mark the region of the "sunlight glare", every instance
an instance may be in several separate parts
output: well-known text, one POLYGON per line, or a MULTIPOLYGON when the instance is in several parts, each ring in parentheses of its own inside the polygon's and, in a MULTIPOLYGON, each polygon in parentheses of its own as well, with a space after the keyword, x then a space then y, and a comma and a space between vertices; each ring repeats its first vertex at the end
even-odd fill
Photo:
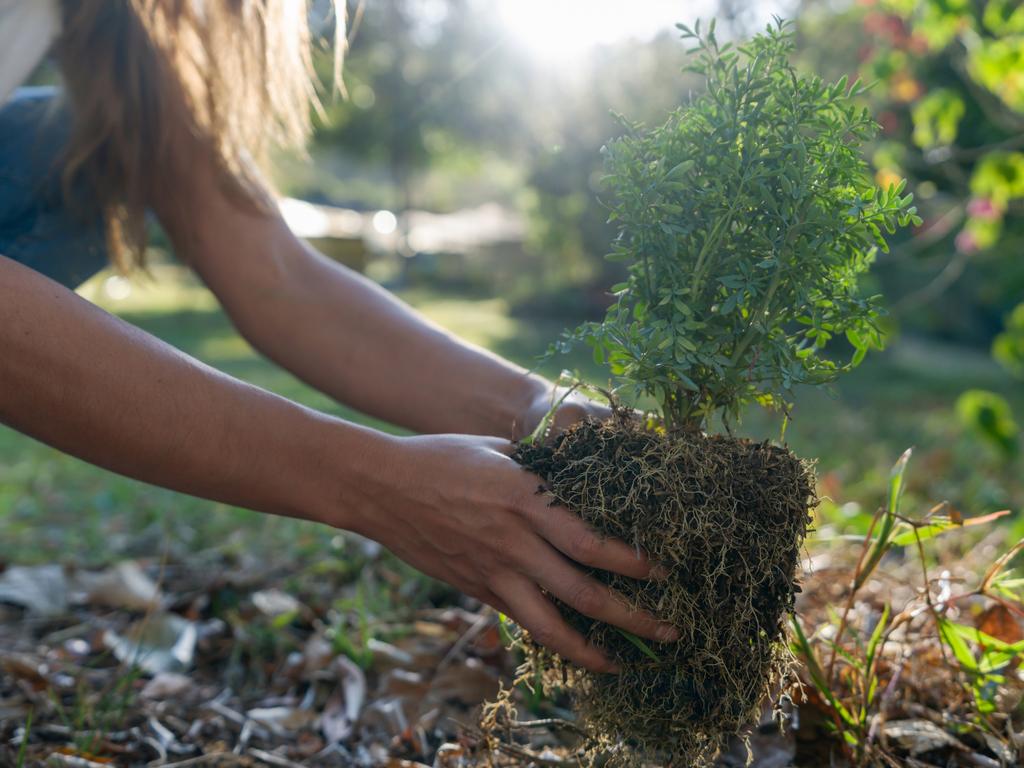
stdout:
POLYGON ((396 231, 398 222, 395 214, 388 210, 379 210, 372 216, 372 225, 375 231, 383 235, 388 235, 392 234, 396 231))
MULTIPOLYGON (((648 38, 663 29, 671 29, 684 9, 677 0, 640 0, 633 2, 618 0, 499 0, 498 7, 502 23, 516 41, 537 59, 549 64, 565 64, 580 58, 596 45, 618 41, 630 37, 648 38)), ((698 13, 707 9, 707 2, 695 2, 685 9, 688 14, 698 13)))
POLYGON ((132 292, 132 286, 129 280, 121 276, 115 275, 104 280, 103 289, 108 298, 115 301, 120 301, 128 298, 132 292))
MULTIPOLYGON (((716 0, 597 0, 496 0, 499 19, 515 43, 530 53, 533 58, 548 65, 565 65, 582 58, 597 45, 619 42, 631 38, 646 41, 662 31, 676 32, 674 26, 677 22, 693 23, 698 18, 710 18, 719 6, 716 0)), ((792 0, 751 0, 744 13, 759 25, 766 24, 774 13, 786 15, 787 10, 792 11, 792 0)))

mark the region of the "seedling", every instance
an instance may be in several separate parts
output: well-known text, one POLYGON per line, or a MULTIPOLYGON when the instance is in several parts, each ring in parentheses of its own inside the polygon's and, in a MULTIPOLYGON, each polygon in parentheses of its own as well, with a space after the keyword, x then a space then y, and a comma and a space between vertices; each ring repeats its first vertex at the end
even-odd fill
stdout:
POLYGON ((638 581, 598 571, 593 574, 640 607, 674 624, 683 635, 679 643, 641 645, 626 633, 559 606, 571 624, 620 663, 622 675, 598 675, 570 667, 526 639, 526 676, 541 671, 546 685, 570 688, 591 734, 591 752, 636 765, 652 757, 676 765, 701 764, 754 717, 765 694, 790 668, 784 618, 793 607, 800 548, 816 501, 811 466, 781 446, 707 433, 720 424, 727 429, 751 402, 787 411, 797 384, 826 385, 882 344, 879 299, 862 295, 857 281, 886 243, 883 232, 920 221, 902 184, 879 190, 873 185, 858 149, 877 130, 874 121, 854 101, 864 87, 800 75, 789 62, 793 44, 785 24, 779 20, 743 47, 719 44, 713 29, 679 27, 695 55, 690 69, 704 78, 704 90, 653 130, 627 123, 627 133, 605 148, 611 219, 619 226, 610 257, 627 263, 628 278, 612 289, 616 299, 603 322, 588 323, 562 338, 560 350, 586 343, 619 381, 618 395, 634 402, 645 396, 657 403, 653 420, 642 423, 620 407, 607 423, 585 422, 552 440, 521 443, 515 458, 545 479, 554 497, 600 531, 641 548, 670 572, 665 582, 638 581))
POLYGON ((882 190, 873 185, 859 149, 877 130, 869 114, 853 102, 866 88, 844 78, 833 84, 800 75, 788 61, 794 45, 781 20, 744 46, 718 45, 713 24, 708 34, 679 25, 697 58, 689 68, 704 78, 705 92, 654 130, 628 125, 628 134, 605 147, 606 183, 614 195, 610 218, 620 228, 609 258, 628 263, 628 279, 612 288, 617 298, 603 322, 585 324, 563 341, 563 348, 583 340, 635 394, 654 397, 666 428, 695 430, 708 426, 715 413, 735 420, 750 402, 786 407, 797 384, 826 384, 861 361, 869 349, 882 347, 879 297, 862 297, 857 279, 869 269, 878 250, 889 250, 882 232, 921 222, 902 183, 882 190), (829 341, 846 338, 851 350, 847 357, 828 357, 829 341))

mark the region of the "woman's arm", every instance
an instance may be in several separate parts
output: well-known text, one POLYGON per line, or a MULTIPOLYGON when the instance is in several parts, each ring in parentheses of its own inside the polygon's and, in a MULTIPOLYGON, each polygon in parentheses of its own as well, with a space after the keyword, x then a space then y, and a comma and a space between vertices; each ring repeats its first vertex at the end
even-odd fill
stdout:
MULTIPOLYGON (((366 448, 371 431, 332 420, 280 397, 226 376, 84 301, 73 292, 0 255, 0 421, 61 450, 121 474, 198 496, 278 514, 302 517, 317 509, 316 488, 323 485, 319 477, 328 467, 322 440, 326 426, 332 425, 332 452, 355 457, 366 448)), ((336 474, 348 471, 348 465, 337 462, 329 469, 336 474)))
POLYGON ((590 668, 609 669, 607 660, 566 625, 541 589, 548 591, 586 613, 647 637, 665 639, 669 630, 646 614, 632 613, 607 588, 587 576, 569 560, 644 579, 651 567, 622 542, 603 541, 566 510, 552 507, 535 493, 537 481, 507 456, 507 440, 467 436, 393 437, 320 414, 215 371, 100 310, 55 283, 10 260, 0 257, 0 421, 66 452, 119 473, 179 491, 263 511, 314 520, 371 536, 417 567, 508 613, 554 650, 590 668))
MULTIPOLYGON (((197 170, 188 206, 176 211, 157 208, 179 254, 191 263, 218 297, 242 334, 261 352, 319 390, 360 411, 421 433, 462 433, 516 438, 531 432, 552 402, 552 386, 546 380, 446 332, 364 277, 325 258, 292 234, 280 215, 262 216, 238 207, 197 170)), ((581 397, 562 416, 570 421, 583 415, 590 406, 581 397)))

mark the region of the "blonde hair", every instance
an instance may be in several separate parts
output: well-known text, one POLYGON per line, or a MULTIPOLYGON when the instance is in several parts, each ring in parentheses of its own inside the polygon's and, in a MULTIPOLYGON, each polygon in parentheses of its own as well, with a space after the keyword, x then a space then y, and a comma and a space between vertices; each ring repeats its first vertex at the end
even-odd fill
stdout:
MULTIPOLYGON (((112 262, 122 268, 141 263, 146 244, 145 210, 159 192, 165 194, 176 141, 183 129, 204 142, 224 180, 238 201, 266 211, 272 203, 259 169, 270 146, 301 147, 311 131, 311 108, 319 108, 312 58, 307 0, 61 0, 63 31, 56 47, 74 123, 62 171, 65 191, 84 187, 105 218, 112 262)), ((344 3, 336 4, 334 82, 340 87, 340 68, 344 45, 344 3)))

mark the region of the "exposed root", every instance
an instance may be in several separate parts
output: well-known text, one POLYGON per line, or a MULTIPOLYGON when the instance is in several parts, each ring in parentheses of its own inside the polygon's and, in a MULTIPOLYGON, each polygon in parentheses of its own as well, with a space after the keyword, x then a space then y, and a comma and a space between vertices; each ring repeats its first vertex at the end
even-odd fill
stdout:
POLYGON ((666 581, 640 581, 600 571, 592 574, 625 596, 634 607, 646 609, 677 627, 683 638, 672 644, 645 643, 657 661, 617 628, 582 616, 563 604, 558 606, 571 624, 623 665, 620 675, 599 675, 575 668, 523 637, 527 656, 524 678, 541 679, 546 687, 570 689, 593 745, 590 754, 611 753, 614 762, 639 764, 646 759, 666 760, 673 766, 701 764, 753 719, 764 696, 781 679, 790 663, 783 618, 793 607, 800 550, 816 500, 812 467, 783 447, 729 437, 692 434, 669 437, 619 416, 602 423, 582 422, 549 444, 520 445, 515 459, 542 477, 555 498, 604 534, 619 538, 645 551, 670 571, 666 581))

